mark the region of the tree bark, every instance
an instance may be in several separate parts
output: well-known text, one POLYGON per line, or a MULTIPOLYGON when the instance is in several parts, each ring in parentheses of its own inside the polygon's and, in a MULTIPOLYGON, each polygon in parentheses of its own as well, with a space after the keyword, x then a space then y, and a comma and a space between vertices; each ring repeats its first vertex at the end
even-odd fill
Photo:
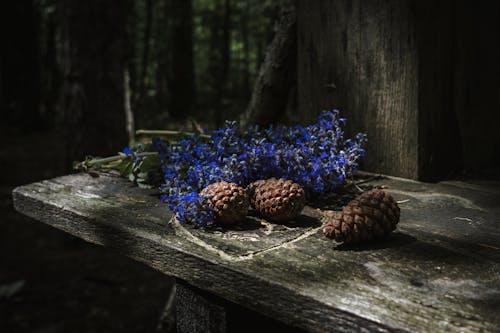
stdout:
POLYGON ((222 89, 226 85, 228 73, 229 72, 231 57, 230 48, 231 42, 230 38, 231 28, 231 0, 225 0, 224 5, 224 13, 223 36, 223 43, 222 56, 222 79, 221 77, 222 89))
MULTIPOLYGON (((170 99, 169 84, 168 86, 169 76, 170 50, 170 44, 161 42, 156 44, 156 55, 157 69, 156 73, 157 109, 162 113, 166 111, 168 107, 168 103, 170 99)), ((163 0, 159 6, 158 13, 158 20, 156 26, 156 39, 160 41, 168 40, 168 34, 170 22, 170 15, 169 0, 163 0)))
POLYGON ((152 21, 153 11, 152 0, 146 0, 146 24, 143 37, 143 46, 142 53, 141 70, 140 85, 138 97, 138 103, 139 107, 142 104, 145 94, 146 89, 147 73, 149 61, 151 31, 152 29, 152 21))
POLYGON ((57 105, 60 90, 61 78, 59 63, 58 62, 59 46, 57 42, 57 38, 59 31, 59 27, 55 11, 46 14, 43 20, 43 26, 42 30, 44 35, 41 50, 41 61, 42 65, 41 72, 41 85, 40 89, 41 93, 41 115, 46 121, 48 123, 53 126, 59 115, 57 105))
POLYGON ((282 118, 286 111, 286 107, 288 103, 288 97, 292 87, 291 83, 296 74, 296 54, 297 50, 296 29, 296 18, 295 7, 292 0, 283 1, 280 14, 278 20, 274 37, 267 50, 267 53, 254 86, 252 96, 248 106, 245 112, 241 117, 241 126, 246 127, 253 123, 264 125, 277 122, 282 118))
POLYGON ((192 113, 195 97, 194 78, 193 53, 192 11, 192 0, 171 0, 172 20, 171 45, 172 54, 171 71, 169 86, 172 98, 171 103, 170 115, 175 119, 181 119, 192 113))
POLYGON ((4 79, 2 67, 3 67, 3 54, 0 53, 0 119, 3 119, 5 122, 7 112, 4 100, 4 79))
POLYGON ((230 0, 222 0, 215 3, 216 9, 212 15, 211 30, 211 46, 209 64, 209 68, 210 74, 213 80, 211 83, 213 90, 211 104, 214 110, 214 120, 216 127, 220 126, 226 117, 224 110, 223 99, 226 93, 227 81, 230 65, 231 58, 230 49, 230 40, 231 24, 230 20, 231 10, 231 5, 230 0))
POLYGON ((245 0, 244 4, 243 13, 241 17, 241 31, 243 46, 243 63, 242 84, 243 96, 245 99, 249 97, 250 89, 250 70, 249 66, 250 62, 249 24, 249 17, 250 5, 249 0, 245 0))
POLYGON ((61 108, 64 114, 64 125, 66 134, 67 154, 67 163, 83 159, 86 155, 103 156, 115 153, 127 144, 124 73, 126 64, 125 53, 125 27, 128 1, 104 2, 98 0, 82 1, 60 0, 62 31, 62 58, 63 84, 61 98, 61 108))
POLYGON ((132 142, 135 138, 135 124, 133 112, 131 104, 130 76, 128 70, 127 66, 125 66, 123 76, 124 74, 124 98, 125 118, 125 122, 128 142, 132 142))

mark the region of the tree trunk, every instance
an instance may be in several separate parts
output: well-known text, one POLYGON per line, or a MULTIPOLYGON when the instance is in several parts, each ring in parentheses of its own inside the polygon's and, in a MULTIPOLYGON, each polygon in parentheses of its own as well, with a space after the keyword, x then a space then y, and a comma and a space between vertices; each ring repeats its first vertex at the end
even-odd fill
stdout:
POLYGON ((296 74, 296 47, 297 43, 296 38, 296 15, 293 1, 288 0, 283 2, 276 27, 275 35, 270 45, 267 50, 267 53, 254 86, 252 96, 248 106, 241 118, 241 123, 242 127, 246 127, 253 123, 264 125, 277 122, 282 118, 286 111, 289 93, 292 88, 292 81, 296 74))
POLYGON ((193 54, 192 10, 192 0, 171 0, 172 21, 171 42, 170 48, 172 53, 171 72, 169 86, 171 94, 171 104, 170 115, 175 119, 181 119, 192 113, 195 98, 194 77, 193 54))
POLYGON ((143 43, 141 67, 141 73, 138 100, 137 104, 139 105, 139 109, 143 102, 145 96, 148 66, 149 65, 150 41, 151 37, 153 8, 152 4, 152 0, 146 0, 146 24, 142 41, 143 43))
POLYGON ((125 66, 123 76, 124 74, 124 98, 125 118, 125 122, 128 142, 134 141, 135 137, 135 122, 132 108, 131 103, 130 77, 127 66, 125 66))
POLYGON ((53 126, 58 117, 57 108, 58 94, 59 96, 61 79, 58 57, 59 45, 57 44, 58 26, 57 17, 55 12, 51 12, 46 15, 43 29, 44 33, 44 45, 42 46, 41 63, 43 64, 41 70, 41 85, 40 89, 42 96, 41 107, 43 111, 41 113, 45 120, 53 126))
POLYGON ((125 47, 125 58, 127 61, 127 67, 130 80, 130 84, 129 84, 131 96, 132 110, 138 110, 136 109, 140 96, 139 92, 140 90, 140 81, 141 69, 137 45, 138 43, 139 20, 138 6, 139 2, 133 1, 129 1, 127 8, 127 17, 126 19, 127 23, 125 47))
POLYGON ((33 0, 21 0, 17 1, 3 1, 0 12, 2 44, 1 53, 2 97, 2 121, 12 122, 20 126, 31 129, 40 127, 41 119, 39 111, 40 99, 40 70, 38 33, 39 29, 38 15, 33 0))
POLYGON ((1 118, 4 122, 5 121, 7 113, 7 112, 4 100, 4 77, 2 68, 3 64, 3 55, 4 54, 0 53, 0 120, 1 118))
POLYGON ((243 63, 242 84, 243 98, 248 98, 250 93, 250 70, 249 66, 250 62, 250 56, 249 33, 249 10, 250 5, 249 0, 245 0, 245 5, 243 9, 243 13, 241 17, 241 30, 243 46, 243 63))
POLYGON ((156 36, 156 40, 160 41, 156 46, 156 55, 157 69, 156 73, 157 109, 161 114, 166 112, 169 99, 168 78, 169 73, 168 68, 170 62, 169 45, 162 41, 168 40, 168 35, 170 19, 170 10, 168 0, 163 0, 161 3, 161 13, 159 8, 156 36))
POLYGON ((67 163, 83 159, 86 155, 103 156, 115 153, 127 144, 124 73, 126 64, 125 53, 125 28, 127 12, 126 7, 127 2, 121 1, 116 2, 95 0, 85 1, 60 0, 62 31, 62 56, 63 84, 61 100, 61 108, 64 114, 67 150, 67 163))
POLYGON ((230 36, 231 26, 230 22, 231 8, 230 0, 224 0, 222 1, 216 1, 216 9, 212 15, 211 30, 211 46, 209 64, 209 69, 212 79, 211 84, 213 91, 211 104, 214 110, 214 120, 216 127, 220 126, 222 122, 226 117, 222 100, 226 93, 227 81, 231 58, 230 53, 230 36))
POLYGON ((224 88, 226 84, 228 74, 230 66, 231 57, 230 56, 230 48, 231 42, 230 38, 231 28, 231 0, 225 0, 224 5, 223 35, 222 52, 222 68, 221 87, 224 88))

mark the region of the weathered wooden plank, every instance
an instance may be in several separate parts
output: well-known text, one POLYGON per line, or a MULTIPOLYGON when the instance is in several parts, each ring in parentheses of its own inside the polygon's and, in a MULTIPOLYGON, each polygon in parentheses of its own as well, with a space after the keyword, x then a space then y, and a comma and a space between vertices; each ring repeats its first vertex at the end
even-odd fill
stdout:
MULTIPOLYGON (((402 214, 399 231, 386 240, 362 247, 347 249, 335 248, 331 241, 322 236, 318 222, 300 224, 269 237, 267 226, 203 232, 177 223, 152 192, 135 188, 125 180, 107 174, 97 178, 79 174, 31 184, 14 190, 14 204, 20 212, 91 242, 109 247, 168 274, 176 276, 199 288, 291 325, 313 331, 329 330, 378 332, 397 331, 493 331, 500 327, 498 312, 500 302, 500 187, 461 183, 428 184, 391 179, 380 180, 398 200, 410 200, 401 204, 402 214)), ((303 221, 318 221, 319 211, 307 209, 303 221)))

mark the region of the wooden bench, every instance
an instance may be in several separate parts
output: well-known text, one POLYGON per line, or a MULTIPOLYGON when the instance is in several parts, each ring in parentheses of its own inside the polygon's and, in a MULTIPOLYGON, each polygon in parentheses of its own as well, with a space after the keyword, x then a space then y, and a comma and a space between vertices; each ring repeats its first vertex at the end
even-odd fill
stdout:
POLYGON ((204 231, 179 224, 153 191, 140 189, 123 179, 107 173, 95 179, 86 174, 75 174, 18 187, 13 193, 15 207, 19 212, 92 243, 100 244, 177 278, 177 315, 179 332, 223 331, 238 324, 244 328, 255 324, 257 318, 271 318, 292 327, 312 331, 387 332, 391 331, 422 332, 452 331, 457 332, 491 332, 500 330, 500 183, 476 183, 452 182, 429 184, 390 178, 373 181, 388 186, 388 191, 401 201, 402 217, 397 231, 386 240, 355 248, 334 249, 334 243, 321 234, 321 211, 307 207, 296 225, 287 227, 251 220, 247 226, 226 230, 204 231), (234 309, 239 307, 248 311, 239 317, 234 309))

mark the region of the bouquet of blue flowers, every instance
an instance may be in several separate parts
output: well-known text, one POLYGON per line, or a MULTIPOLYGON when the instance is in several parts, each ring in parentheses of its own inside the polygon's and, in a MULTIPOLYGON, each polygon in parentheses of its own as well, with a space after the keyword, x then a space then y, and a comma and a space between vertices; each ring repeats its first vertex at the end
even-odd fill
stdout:
POLYGON ((263 129, 256 126, 244 131, 240 130, 236 122, 227 122, 223 127, 205 135, 188 135, 173 143, 156 138, 148 145, 141 144, 123 150, 124 158, 115 167, 139 185, 159 185, 162 199, 177 216, 181 222, 189 222, 201 226, 206 226, 214 221, 214 212, 204 205, 200 192, 209 185, 222 181, 233 183, 245 187, 254 181, 273 177, 287 179, 300 184, 304 190, 307 199, 312 200, 336 190, 357 170, 360 158, 365 154, 363 147, 367 135, 359 133, 352 139, 344 139, 344 131, 345 119, 340 117, 338 110, 323 112, 318 118, 317 122, 308 126, 275 126, 263 129))

